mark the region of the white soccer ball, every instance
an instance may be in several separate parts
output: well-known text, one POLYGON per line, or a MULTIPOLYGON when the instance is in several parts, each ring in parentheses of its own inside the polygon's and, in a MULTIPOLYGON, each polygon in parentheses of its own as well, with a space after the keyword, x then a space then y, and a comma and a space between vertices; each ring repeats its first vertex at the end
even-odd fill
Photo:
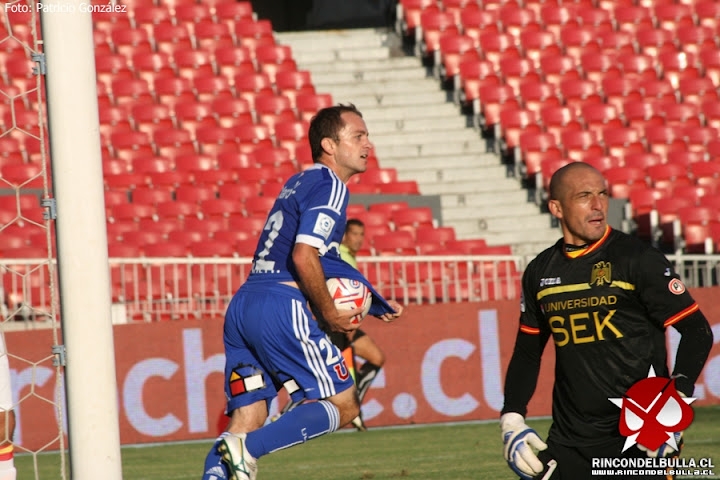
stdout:
POLYGON ((352 279, 342 278, 332 278, 327 280, 327 286, 336 306, 340 310, 351 310, 357 308, 362 308, 363 312, 351 319, 351 323, 356 324, 360 323, 368 313, 372 302, 372 294, 363 282, 352 279))

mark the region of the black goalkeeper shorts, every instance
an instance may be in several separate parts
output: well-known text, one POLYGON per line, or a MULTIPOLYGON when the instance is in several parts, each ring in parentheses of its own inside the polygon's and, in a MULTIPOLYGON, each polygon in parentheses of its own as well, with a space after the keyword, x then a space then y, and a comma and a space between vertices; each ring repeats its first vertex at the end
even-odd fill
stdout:
POLYGON ((605 444, 584 447, 579 445, 572 447, 561 445, 548 440, 548 448, 538 453, 538 458, 546 465, 545 472, 535 477, 534 480, 616 480, 620 479, 631 480, 664 480, 674 478, 663 473, 647 474, 645 469, 639 470, 634 470, 630 468, 606 468, 599 465, 593 466, 592 459, 609 459, 618 457, 629 458, 647 458, 646 452, 639 450, 635 445, 619 456, 625 441, 624 437, 619 439, 605 444), (545 478, 548 462, 553 459, 558 463, 555 470, 549 477, 545 478))
MULTIPOLYGON (((343 351, 350 346, 352 342, 348 338, 347 334, 340 332, 333 332, 328 332, 328 336, 334 345, 335 345, 342 351, 343 351)), ((360 328, 354 331, 353 341, 354 341, 366 335, 360 328)))

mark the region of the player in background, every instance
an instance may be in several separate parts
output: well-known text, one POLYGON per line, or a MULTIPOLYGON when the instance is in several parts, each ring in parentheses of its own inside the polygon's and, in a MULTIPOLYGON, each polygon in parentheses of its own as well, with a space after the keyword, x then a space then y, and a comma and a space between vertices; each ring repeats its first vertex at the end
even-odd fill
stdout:
POLYGON ((13 409, 12 393, 8 355, 4 337, 4 333, 0 332, 0 480, 16 480, 16 470, 14 464, 14 447, 12 442, 15 426, 15 413, 13 409))
MULTIPOLYGON (((355 381, 358 394, 358 400, 361 405, 373 381, 385 363, 385 354, 369 335, 360 328, 350 333, 333 332, 328 335, 336 346, 344 352, 349 348, 352 352, 352 359, 356 356, 362 358, 364 362, 356 372, 355 381)), ((358 268, 356 257, 364 242, 365 227, 362 221, 358 219, 352 218, 347 221, 343 240, 340 246, 340 254, 342 259, 354 267, 358 268)), ((360 431, 367 430, 360 414, 352 420, 352 424, 360 431)))
MULTIPOLYGON (((563 236, 556 244, 539 254, 528 266, 523 276, 520 324, 515 346, 505 379, 504 402, 500 420, 505 458, 512 470, 524 479, 567 480, 598 478, 591 475, 591 458, 666 456, 679 454, 667 443, 652 453, 636 444, 622 453, 626 439, 619 434, 620 409, 607 398, 622 397, 634 383, 647 377, 652 366, 658 377, 670 377, 667 361, 665 330, 672 325, 681 335, 672 377, 678 393, 690 397, 713 344, 712 333, 708 322, 664 255, 636 238, 612 229, 607 223, 608 193, 606 181, 599 171, 585 163, 575 162, 560 169, 551 177, 548 210, 559 220, 563 236), (552 410, 552 422, 546 444, 525 422, 527 407, 537 384, 542 353, 549 338, 554 340, 556 358, 552 410)), ((666 478, 662 476, 631 478, 666 478)))
POLYGON ((285 184, 270 212, 256 250, 250 275, 233 297, 226 312, 223 338, 225 346, 225 391, 230 419, 226 432, 217 439, 206 459, 203 480, 221 479, 251 480, 257 477, 257 458, 334 431, 349 423, 359 412, 355 387, 339 349, 331 343, 322 329, 348 333, 358 327, 350 320, 363 309, 338 310, 327 288, 326 279, 336 277, 356 279, 366 284, 374 296, 370 314, 390 322, 403 312, 398 302, 386 302, 361 274, 340 258, 339 249, 345 226, 348 200, 347 181, 354 175, 365 171, 372 146, 362 114, 352 105, 339 105, 320 110, 311 121, 308 136, 315 165, 291 177, 285 184), (310 399, 266 426, 269 405, 280 387, 285 387, 293 400, 310 399))

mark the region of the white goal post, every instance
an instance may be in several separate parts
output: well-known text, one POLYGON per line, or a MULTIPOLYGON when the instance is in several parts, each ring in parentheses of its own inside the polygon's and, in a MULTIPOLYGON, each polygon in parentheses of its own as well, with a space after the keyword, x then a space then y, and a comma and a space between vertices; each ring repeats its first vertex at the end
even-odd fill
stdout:
POLYGON ((42 3, 44 11, 40 11, 46 70, 46 86, 53 189, 57 210, 58 271, 63 339, 66 350, 66 388, 71 476, 75 480, 122 480, 117 392, 111 312, 110 287, 96 80, 91 13, 81 7, 90 3, 86 0, 47 0, 42 3))

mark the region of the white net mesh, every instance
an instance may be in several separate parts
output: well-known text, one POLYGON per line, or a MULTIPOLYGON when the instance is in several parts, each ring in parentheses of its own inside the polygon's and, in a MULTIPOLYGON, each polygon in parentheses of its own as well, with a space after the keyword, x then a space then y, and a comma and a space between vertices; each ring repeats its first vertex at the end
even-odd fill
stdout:
MULTIPOLYGON (((61 366, 56 366, 53 345, 59 345, 60 326, 56 312, 54 243, 52 223, 44 218, 43 200, 51 197, 50 167, 47 144, 46 112, 42 76, 38 74, 42 64, 42 44, 40 34, 40 17, 34 1, 4 1, 0 13, 0 123, 2 127, 0 137, 0 297, 2 301, 0 315, 8 346, 13 402, 17 420, 14 438, 18 478, 40 478, 40 465, 44 463, 41 453, 66 449, 62 426, 64 414, 61 366), (13 331, 44 328, 48 335, 42 335, 43 343, 30 349, 13 344, 13 331)), ((60 462, 50 478, 67 478, 62 454, 60 462)))

